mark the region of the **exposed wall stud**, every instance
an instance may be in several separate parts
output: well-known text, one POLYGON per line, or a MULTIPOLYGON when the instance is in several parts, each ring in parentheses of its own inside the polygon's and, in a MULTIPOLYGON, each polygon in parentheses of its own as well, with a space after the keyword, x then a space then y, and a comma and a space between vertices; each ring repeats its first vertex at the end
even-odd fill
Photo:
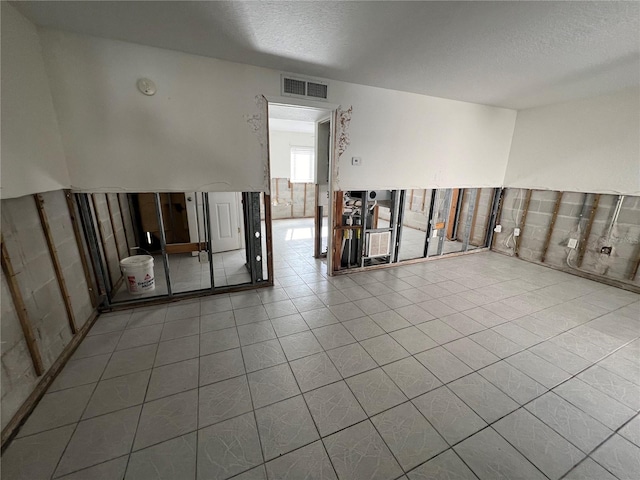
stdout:
MULTIPOLYGON (((119 244, 116 232, 116 227, 114 222, 113 213, 109 199, 109 194, 105 193, 105 202, 107 206, 108 213, 113 235, 115 246, 116 244, 116 251, 118 255, 119 261, 129 255, 128 254, 123 256, 120 250, 119 244)), ((123 227, 124 229, 124 224, 123 227)), ((126 239, 126 234, 125 237, 126 239)))
MULTIPOLYGON (((161 244, 161 250, 163 261, 166 281, 167 287, 167 293, 169 297, 172 297, 173 295, 170 278, 169 264, 168 259, 168 255, 166 251, 166 239, 163 219, 162 210, 161 198, 159 193, 155 193, 155 198, 157 221, 159 229, 160 240, 161 244)), ((207 199, 207 207, 208 205, 208 197, 207 199)))
POLYGON ((76 208, 73 195, 70 190, 64 190, 64 192, 67 203, 69 214, 73 229, 86 282, 91 302, 93 308, 97 307, 97 296, 93 286, 93 281, 86 255, 83 238, 81 234, 79 221, 76 215, 76 208))
POLYGON ((532 193, 533 190, 529 189, 527 192, 520 222, 517 228, 520 228, 520 235, 515 238, 515 242, 514 253, 517 258, 519 255, 519 249, 522 237, 524 233, 525 226, 532 193))
POLYGON ((487 234, 487 246, 492 250, 495 240, 495 234, 494 230, 496 226, 500 224, 501 220, 502 208, 504 203, 505 189, 503 188, 497 188, 494 192, 494 197, 492 205, 492 217, 487 234))
POLYGON ((96 202, 95 194, 88 194, 91 198, 92 203, 95 214, 95 221, 97 229, 98 236, 102 249, 98 249, 104 256, 104 261, 106 268, 107 273, 111 292, 116 292, 116 287, 113 281, 113 274, 111 270, 107 256, 107 252, 104 235, 100 223, 101 223, 96 202))
POLYGON ((600 194, 595 194, 590 213, 588 223, 585 230, 584 234, 581 240, 579 245, 578 252, 577 267, 580 268, 584 257, 588 240, 589 239, 594 220, 597 210, 600 198, 600 194))
POLYGON ((132 247, 129 243, 129 237, 127 234, 127 228, 126 223, 124 217, 124 211, 122 207, 122 203, 121 199, 120 194, 116 194, 121 219, 127 247, 127 253, 126 257, 131 255, 132 247))
POLYGON ((16 311, 25 339, 31 358, 36 375, 41 376, 44 372, 43 362, 38 347, 19 286, 2 236, 0 236, 1 264, 16 311))
MULTIPOLYGON (((463 241, 462 251, 468 251, 469 242, 473 235, 474 226, 477 215, 477 210, 478 188, 473 188, 475 189, 470 189, 469 196, 469 201, 465 229, 463 241)), ((465 189, 466 194, 467 189, 465 189)))
POLYGON ((273 260, 273 250, 272 227, 272 221, 271 198, 270 194, 264 193, 263 196, 264 211, 265 217, 265 223, 266 249, 268 285, 274 285, 273 260))
POLYGON ((540 262, 544 262, 548 248, 549 247, 553 231, 556 221, 559 210, 563 196, 563 192, 559 191, 557 195, 552 216, 547 232, 543 246, 542 251, 540 262))
MULTIPOLYGON (((423 257, 428 257, 428 252, 429 248, 432 238, 432 234, 434 223, 434 209, 437 191, 436 189, 432 189, 431 192, 429 211, 427 222, 427 227, 425 240, 425 244, 423 253, 423 257)), ((424 210, 424 197, 423 199, 423 212, 424 210)), ((425 192, 426 195, 426 189, 425 192)))
POLYGON ((477 221, 478 211, 478 205, 481 189, 476 189, 474 204, 474 211, 472 217, 470 228, 469 237, 469 241, 472 245, 477 246, 473 241, 477 221))
POLYGON ((42 194, 34 194, 34 198, 39 216, 41 225, 43 230, 56 277, 67 315, 70 330, 74 335, 78 330, 76 324, 70 296, 67 288, 66 283, 53 236, 49 225, 48 218, 44 209, 44 200, 42 194))

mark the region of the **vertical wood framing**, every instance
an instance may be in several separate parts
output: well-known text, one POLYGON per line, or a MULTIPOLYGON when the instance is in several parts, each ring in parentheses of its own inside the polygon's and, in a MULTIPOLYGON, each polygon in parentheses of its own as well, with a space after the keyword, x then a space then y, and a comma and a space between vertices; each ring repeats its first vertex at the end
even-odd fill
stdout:
POLYGON ((123 228, 123 231, 125 239, 125 243, 127 247, 127 257, 131 255, 131 246, 129 243, 129 237, 127 234, 127 230, 126 223, 124 217, 122 205, 120 197, 120 194, 115 194, 117 199, 118 207, 123 228))
POLYGON ((451 209, 449 213, 449 220, 446 235, 448 240, 457 240, 457 235, 459 231, 459 226, 461 219, 461 215, 460 215, 465 197, 466 197, 467 189, 453 189, 452 204, 453 206, 455 203, 455 209, 451 209))
POLYGON ((333 263, 333 271, 339 271, 341 266, 341 250, 343 231, 340 227, 341 225, 343 191, 334 191, 334 198, 333 223, 334 238, 332 255, 333 263))
POLYGON ((589 239, 593 223, 597 210, 600 199, 600 194, 595 194, 590 213, 588 223, 583 236, 580 242, 578 253, 577 266, 579 268, 581 267, 585 253, 588 240, 589 239))
MULTIPOLYGON (((486 214, 486 219, 484 225, 484 232, 483 243, 473 244, 479 247, 485 246, 487 244, 486 239, 488 238, 488 234, 491 223, 492 218, 493 206, 492 202, 488 202, 486 214)), ((495 196, 495 190, 497 190, 492 188, 493 192, 492 200, 495 196)), ((482 189, 480 189, 479 191, 480 198, 482 193, 482 189)))
MULTIPOLYGON (((107 250, 105 241, 101 226, 100 225, 100 220, 97 206, 95 198, 95 194, 88 194, 91 198, 92 203, 95 214, 95 220, 97 228, 98 237, 100 244, 102 248, 99 252, 101 251, 104 256, 104 262, 106 267, 106 271, 108 276, 109 285, 111 286, 111 290, 115 293, 116 289, 113 283, 113 276, 110 267, 107 255, 107 250)), ((114 238, 115 240, 115 233, 114 238)))
POLYGON ((323 209, 320 205, 319 198, 319 185, 316 183, 314 191, 315 200, 314 205, 315 205, 314 226, 314 258, 320 258, 321 254, 321 245, 322 225, 323 209))
POLYGON ((44 366, 28 315, 21 292, 17 283, 15 274, 4 241, 3 237, 0 236, 1 264, 16 311, 25 339, 31 358, 36 375, 41 376, 44 372, 44 366))
POLYGON ((266 250, 267 266, 267 272, 268 282, 271 286, 274 284, 273 255, 272 223, 271 197, 270 194, 264 193, 263 195, 265 219, 266 250))
POLYGON ((102 257, 100 251, 99 240, 94 221, 91 212, 91 206, 88 199, 90 194, 78 194, 76 198, 78 205, 84 233, 87 240, 87 246, 89 250, 89 255, 93 268, 95 283, 98 289, 97 294, 98 297, 105 296, 109 296, 107 285, 110 285, 110 279, 102 263, 102 257))
POLYGON ((426 199, 427 189, 424 189, 423 192, 422 200, 421 205, 421 212, 423 212, 425 208, 426 203, 426 199))
POLYGON ((630 280, 635 280, 635 278, 640 267, 640 255, 638 255, 638 257, 634 263, 632 269, 631 268, 631 273, 629 277, 630 280))
POLYGON ((53 236, 49 225, 48 218, 44 209, 44 197, 40 194, 34 194, 34 198, 36 205, 41 225, 43 230, 56 277, 67 315, 69 326, 72 334, 77 333, 78 329, 76 325, 75 318, 69 294, 53 236))
MULTIPOLYGON (((481 193, 481 189, 477 188, 476 187, 474 195, 474 208, 471 222, 469 235, 469 239, 468 243, 473 244, 471 245, 477 246, 473 241, 477 221, 478 211, 478 204, 480 197, 481 193)), ((464 251, 467 251, 468 245, 464 249, 464 251)))
POLYGON ((443 209, 445 224, 442 229, 442 233, 438 235, 438 246, 437 255, 439 256, 443 254, 443 251, 446 235, 451 217, 450 216, 450 212, 452 204, 453 189, 445 189, 445 197, 443 209))
POLYGON ((303 207, 303 217, 306 217, 306 212, 307 194, 307 183, 304 184, 304 188, 303 207))
POLYGON ((413 194, 414 192, 412 188, 410 191, 409 207, 409 211, 412 211, 413 201, 413 194))
MULTIPOLYGON (((107 206, 109 217, 110 223, 112 230, 115 245, 119 260, 122 260, 124 257, 118 245, 118 241, 115 223, 114 225, 113 213, 109 199, 108 193, 105 193, 105 201, 107 206)), ((125 237, 126 240, 126 234, 125 237)), ((124 228, 124 223, 123 226, 124 228)))
MULTIPOLYGON (((436 189, 432 189, 431 194, 428 219, 427 224, 427 228, 425 240, 424 252, 423 257, 428 257, 428 252, 431 240, 432 240, 432 234, 434 223, 434 209, 437 191, 436 189)), ((426 189, 425 192, 426 195, 426 189)))
POLYGON ((97 303, 97 298, 96 293, 93 287, 93 282, 90 269, 88 264, 84 247, 84 241, 80 231, 80 227, 76 213, 76 208, 73 195, 70 190, 66 189, 64 192, 67 203, 70 218, 74 232, 75 237, 85 278, 92 307, 96 309, 97 303))
MULTIPOLYGON (((463 241, 462 251, 467 251, 470 241, 473 236, 474 226, 477 215, 477 211, 478 189, 474 187, 469 193, 469 201, 466 219, 465 231, 463 241)), ((465 189, 466 194, 467 189, 465 189)))
POLYGON ((519 255, 519 249, 525 226, 532 193, 533 190, 529 189, 527 192, 523 209, 521 220, 519 224, 520 231, 520 235, 515 238, 515 244, 514 253, 517 258, 519 255))
POLYGON ((492 250, 495 242, 494 228, 500 224, 501 220, 502 210, 504 202, 505 188, 499 188, 495 193, 494 198, 494 202, 492 206, 493 211, 492 218, 489 230, 487 233, 488 237, 487 245, 492 250))
POLYGON ((547 251, 550 244, 551 239, 556 221, 559 210, 563 196, 563 192, 561 190, 557 195, 552 216, 546 235, 542 250, 540 262, 544 263, 547 251))
MULTIPOLYGON (((155 199, 157 220, 159 229, 160 240, 161 244, 161 250, 163 261, 165 273, 166 282, 167 286, 167 293, 169 297, 173 296, 171 285, 169 266, 168 257, 166 250, 166 241, 165 230, 162 212, 162 207, 161 198, 159 193, 155 193, 155 199)), ((208 204, 208 197, 207 199, 207 206, 208 204)))

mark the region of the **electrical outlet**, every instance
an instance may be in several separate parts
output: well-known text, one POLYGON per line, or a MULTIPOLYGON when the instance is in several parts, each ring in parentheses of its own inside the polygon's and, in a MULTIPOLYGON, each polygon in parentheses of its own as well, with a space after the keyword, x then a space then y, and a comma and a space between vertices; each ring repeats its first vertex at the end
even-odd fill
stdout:
POLYGON ((513 235, 516 237, 520 236, 521 230, 520 228, 514 228, 513 235))
POLYGON ((352 157, 352 165, 355 166, 360 166, 362 161, 361 157, 352 157))
POLYGON ((208 258, 208 253, 205 251, 200 251, 199 254, 199 262, 202 263, 207 263, 209 259, 208 258))
POLYGON ((575 249, 577 246, 578 240, 575 238, 569 238, 567 246, 571 249, 575 249))
POLYGON ((435 228, 432 232, 432 237, 434 237, 434 238, 438 236, 438 230, 436 229, 435 228))
POLYGON ((502 225, 496 225, 494 229, 494 232, 497 233, 501 233, 502 231, 502 225))
POLYGON ((600 252, 601 254, 610 255, 611 255, 612 251, 612 247, 610 246, 603 246, 602 248, 601 246, 600 252))

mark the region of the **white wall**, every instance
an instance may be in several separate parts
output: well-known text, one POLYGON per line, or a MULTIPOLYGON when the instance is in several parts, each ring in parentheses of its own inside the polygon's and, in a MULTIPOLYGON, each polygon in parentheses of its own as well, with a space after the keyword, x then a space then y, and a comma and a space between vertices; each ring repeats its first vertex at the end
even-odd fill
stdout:
POLYGON ((55 104, 67 153, 72 186, 83 191, 215 191, 259 191, 269 187, 261 160, 260 141, 245 117, 259 114, 254 97, 264 92, 264 83, 273 84, 272 94, 279 87, 277 72, 269 83, 269 73, 261 69, 157 48, 42 29, 41 36, 55 104), (151 78, 157 84, 157 94, 147 97, 137 90, 136 81, 142 77, 151 78))
POLYGON ((304 146, 313 147, 315 144, 315 136, 311 133, 277 131, 271 130, 269 137, 271 176, 273 178, 290 178, 291 172, 291 154, 290 152, 291 146, 304 146))
POLYGON ((1 140, 2 176, 0 193, 2 198, 12 198, 34 193, 68 188, 70 184, 63 148, 42 56, 40 41, 35 26, 6 2, 1 2, 1 65, 2 71, 1 92, 1 121, 2 125, 1 140))
POLYGON ((346 99, 343 104, 353 104, 353 114, 349 130, 351 143, 341 159, 339 166, 339 187, 344 190, 361 188, 374 189, 407 188, 482 187, 500 186, 503 182, 516 115, 516 111, 384 89, 334 82, 331 87, 338 98, 346 99), (351 166, 351 159, 354 155, 362 158, 362 166, 351 166))
MULTIPOLYGON (((280 72, 145 46, 43 29, 41 36, 68 159, 72 183, 75 188, 86 190, 127 189, 131 191, 260 190, 268 185, 260 159, 258 139, 246 123, 246 116, 257 113, 253 98, 259 94, 272 97, 279 96, 280 72), (143 75, 157 82, 158 92, 153 98, 142 95, 135 88, 135 81, 143 75)), ((350 128, 351 144, 341 159, 338 186, 342 188, 386 188, 496 186, 502 185, 515 118, 515 111, 339 82, 331 82, 329 103, 353 107, 353 119, 350 128), (364 165, 355 168, 350 165, 350 156, 362 156, 364 165)))
POLYGON ((513 187, 599 193, 640 194, 640 89, 632 88, 609 95, 525 110, 518 112, 512 147, 504 184, 509 187, 513 187))

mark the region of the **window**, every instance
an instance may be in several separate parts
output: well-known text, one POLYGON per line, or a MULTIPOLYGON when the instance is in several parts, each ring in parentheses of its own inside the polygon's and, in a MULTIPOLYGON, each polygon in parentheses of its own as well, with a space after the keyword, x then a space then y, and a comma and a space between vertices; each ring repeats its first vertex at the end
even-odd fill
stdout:
POLYGON ((314 179, 314 174, 313 170, 314 164, 314 147, 296 146, 291 146, 291 182, 296 183, 313 183, 314 179))

